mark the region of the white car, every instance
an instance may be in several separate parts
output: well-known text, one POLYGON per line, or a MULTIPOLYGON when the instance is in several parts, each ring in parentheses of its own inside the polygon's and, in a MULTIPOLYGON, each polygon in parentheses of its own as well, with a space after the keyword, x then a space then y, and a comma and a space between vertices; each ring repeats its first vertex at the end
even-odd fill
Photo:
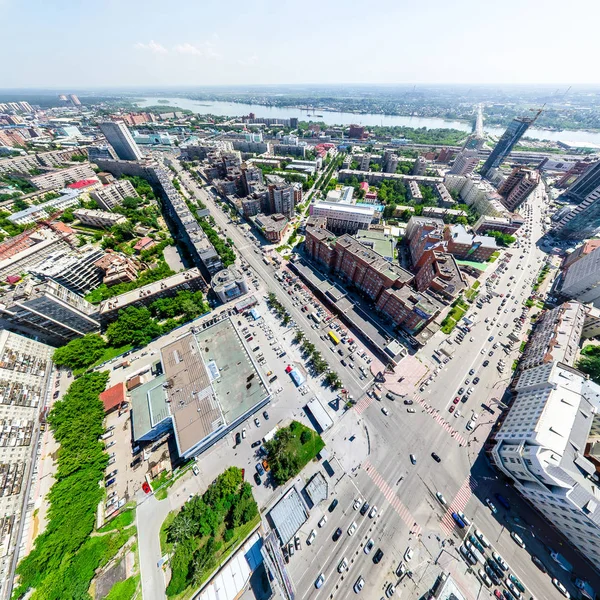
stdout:
POLYGON ((324 515, 320 520, 318 523, 318 527, 321 528, 325 525, 327 521, 327 517, 324 515))
POLYGON ((374 505, 371 509, 368 516, 370 517, 368 518, 374 518, 377 514, 378 510, 376 506, 374 505))
POLYGON ((465 524, 468 528, 471 524, 471 521, 466 516, 463 512, 459 511, 457 511, 457 514, 465 524))
POLYGON ((364 548, 364 552, 365 554, 369 554, 373 548, 374 546, 374 541, 371 537, 365 545, 364 548))
POLYGON ((316 537, 316 531, 313 529, 309 535, 309 536, 307 539, 307 544, 310 545, 313 543, 316 537))
POLYGON ((442 496, 441 492, 436 492, 436 496, 438 500, 442 505, 447 506, 447 502, 443 495, 442 496))
POLYGON ((524 549, 525 548, 525 544, 521 537, 520 536, 514 532, 511 532, 510 535, 514 542, 522 548, 524 549))
POLYGON ((480 542, 485 548, 489 548, 490 547, 490 543, 489 542, 482 532, 478 529, 475 530, 475 535, 480 542))
POLYGON ((360 593, 364 586, 364 580, 361 575, 355 583, 353 587, 355 593, 360 593))
POLYGON ((414 553, 413 549, 409 546, 406 550, 404 554, 404 561, 408 563, 412 558, 414 554, 414 553))
POLYGON ((363 502, 362 498, 358 497, 354 502, 353 507, 354 510, 359 510, 363 503, 363 502))
POLYGON ((558 590, 564 597, 568 599, 570 598, 570 594, 566 589, 564 585, 556 578, 552 578, 552 582, 558 590))
POLYGON ((325 578, 324 574, 320 574, 316 581, 315 582, 315 588, 319 589, 320 588, 321 588, 325 580, 325 578))
POLYGON ((354 534, 357 528, 357 525, 355 521, 350 525, 350 526, 347 531, 348 535, 351 536, 354 534))
POLYGON ((347 570, 348 568, 348 560, 344 557, 337 567, 338 573, 341 573, 347 570))

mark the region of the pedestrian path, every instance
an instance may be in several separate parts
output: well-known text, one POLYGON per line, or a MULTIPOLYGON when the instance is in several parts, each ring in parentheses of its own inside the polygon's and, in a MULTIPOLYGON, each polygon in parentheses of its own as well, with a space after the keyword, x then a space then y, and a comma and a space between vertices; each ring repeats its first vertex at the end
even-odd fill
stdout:
POLYGON ((359 415, 373 402, 374 398, 366 394, 364 396, 354 407, 358 415, 359 415))
POLYGON ((463 511, 472 495, 473 492, 477 485, 476 481, 470 474, 463 483, 461 487, 458 491, 441 521, 441 528, 447 536, 450 536, 453 532, 456 525, 452 515, 453 512, 463 511))
POLYGON ((413 515, 410 512, 399 499, 394 491, 390 486, 370 462, 367 460, 363 463, 362 467, 380 490, 384 497, 405 523, 410 528, 414 535, 419 535, 423 529, 414 521, 413 515))
POLYGON ((461 434, 441 415, 439 410, 429 405, 419 394, 415 394, 414 398, 436 422, 456 440, 462 446, 466 446, 468 441, 465 437, 461 434))

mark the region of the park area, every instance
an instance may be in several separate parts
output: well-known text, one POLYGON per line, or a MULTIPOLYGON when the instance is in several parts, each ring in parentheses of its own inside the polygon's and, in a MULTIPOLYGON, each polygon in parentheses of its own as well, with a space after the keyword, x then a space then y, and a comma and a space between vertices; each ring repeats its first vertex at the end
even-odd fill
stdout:
POLYGON ((162 554, 170 554, 171 577, 166 591, 169 598, 177 600, 185 600, 193 597, 196 591, 248 536, 260 521, 258 507, 253 497, 251 484, 243 481, 243 471, 236 467, 230 467, 220 475, 202 496, 195 496, 186 503, 180 511, 169 513, 161 528, 160 538, 162 554))
POLYGON ((279 429, 274 438, 265 444, 268 454, 267 458, 274 482, 280 486, 299 473, 306 464, 316 457, 319 452, 324 448, 325 444, 321 437, 313 430, 296 421, 292 421, 288 427, 279 429))
POLYGON ((462 297, 459 297, 453 304, 451 310, 441 323, 441 331, 446 334, 450 334, 457 324, 467 311, 469 307, 462 297))

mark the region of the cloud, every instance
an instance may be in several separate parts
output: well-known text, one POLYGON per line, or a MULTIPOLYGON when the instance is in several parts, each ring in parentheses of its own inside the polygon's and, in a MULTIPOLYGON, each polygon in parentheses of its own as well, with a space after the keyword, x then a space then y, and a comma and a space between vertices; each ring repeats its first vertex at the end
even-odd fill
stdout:
POLYGON ((219 58, 220 56, 212 42, 206 41, 200 44, 193 44, 188 42, 176 45, 173 49, 176 53, 187 55, 209 58, 219 58))
POLYGON ((168 54, 168 50, 162 45, 158 43, 151 39, 150 42, 146 43, 139 42, 135 44, 135 48, 139 50, 148 51, 154 54, 168 54))
POLYGON ((258 61, 258 55, 254 54, 241 59, 237 61, 239 65, 244 66, 246 67, 255 65, 258 61))

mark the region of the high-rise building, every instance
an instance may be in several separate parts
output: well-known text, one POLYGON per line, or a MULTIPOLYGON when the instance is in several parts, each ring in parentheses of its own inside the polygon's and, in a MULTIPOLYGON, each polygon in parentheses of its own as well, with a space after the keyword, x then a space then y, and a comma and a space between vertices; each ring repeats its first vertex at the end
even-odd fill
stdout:
POLYGON ((127 127, 123 122, 106 121, 99 124, 100 129, 115 151, 119 159, 124 160, 142 160, 143 156, 127 127))
POLYGON ((399 160, 398 155, 388 149, 384 154, 383 167, 383 172, 388 173, 395 173, 396 171, 399 160))
POLYGON ((118 158, 112 147, 106 144, 99 144, 101 145, 90 146, 88 149, 88 157, 90 162, 94 162, 99 159, 110 160, 115 160, 118 158))
POLYGON ((284 183, 286 184, 272 184, 268 186, 269 196, 270 212, 273 213, 282 214, 290 219, 294 217, 297 194, 297 189, 296 185, 284 183))
POLYGON ((59 284, 51 280, 44 282, 29 277, 0 296, 0 323, 5 328, 23 332, 51 345, 62 345, 74 339, 99 329, 100 325, 97 319, 97 309, 82 297, 59 284))
POLYGON ((600 387, 573 367, 553 361, 524 371, 520 376, 516 385, 516 397, 501 427, 494 437, 495 444, 492 449, 492 457, 497 467, 514 482, 515 489, 520 493, 587 558, 595 565, 600 561, 600 526, 597 513, 600 494, 598 473, 600 469, 599 434, 600 387))
POLYGON ((487 175, 490 169, 499 167, 522 137, 530 126, 536 118, 520 117, 513 119, 485 162, 480 172, 483 178, 487 175))
POLYGON ((456 158, 448 174, 464 175, 468 175, 472 173, 479 162, 479 153, 475 150, 463 150, 456 158))
POLYGON ((81 106, 81 102, 76 94, 69 94, 69 99, 74 106, 81 106))
POLYGON ((513 211, 523 202, 525 201, 538 185, 540 181, 540 176, 538 171, 524 168, 517 165, 498 189, 498 193, 503 197, 502 203, 508 210, 513 211))
MULTIPOLYGON (((558 220, 552 231, 556 236, 564 239, 581 240, 593 237, 600 227, 600 182, 598 182, 596 187, 589 192, 585 198, 572 210, 558 220)), ((581 178, 585 178, 588 174, 587 173, 581 178)))
POLYGON ((350 125, 348 136, 351 138, 361 139, 364 137, 365 133, 365 127, 363 126, 352 124, 354 125, 350 125))
POLYGON ((573 263, 569 265, 563 279, 560 293, 563 297, 577 300, 583 303, 591 303, 600 309, 600 248, 597 248, 588 254, 584 255, 573 263))
POLYGON ((592 193, 600 187, 600 160, 594 164, 588 167, 586 171, 560 196, 560 200, 570 202, 576 204, 580 204, 592 193))

